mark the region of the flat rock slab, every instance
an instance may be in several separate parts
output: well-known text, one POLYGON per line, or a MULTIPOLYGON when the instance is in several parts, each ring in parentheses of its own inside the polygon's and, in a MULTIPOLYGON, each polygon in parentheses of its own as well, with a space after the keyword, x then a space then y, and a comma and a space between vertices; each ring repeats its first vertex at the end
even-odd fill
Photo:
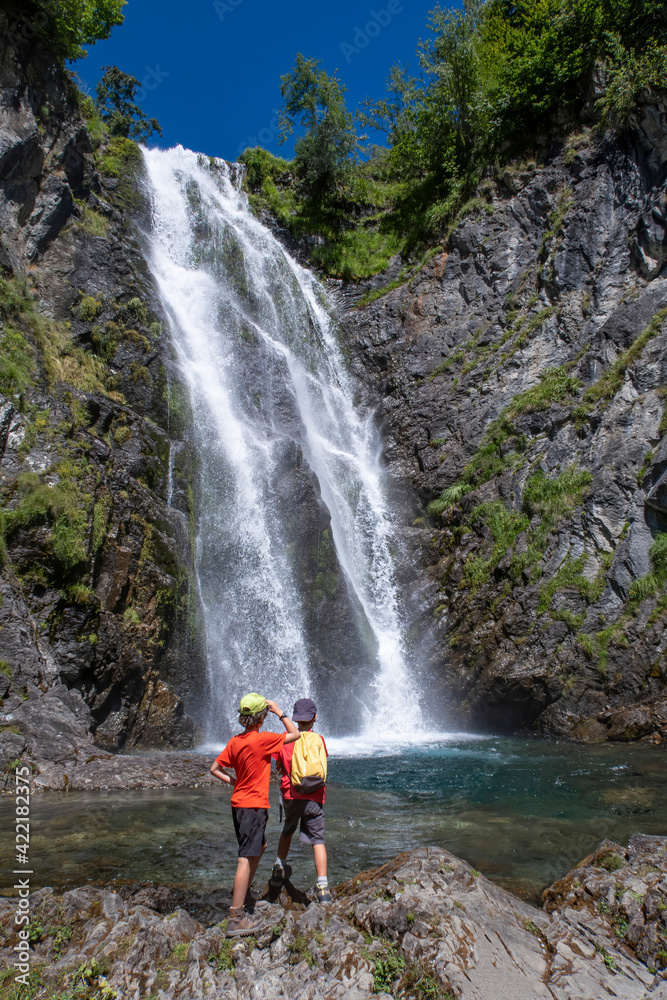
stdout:
MULTIPOLYGON (((541 910, 522 902, 443 849, 432 847, 415 850, 337 887, 334 904, 304 906, 293 901, 304 894, 283 892, 254 938, 225 941, 225 921, 207 927, 199 896, 189 905, 186 893, 172 913, 163 910, 175 901, 169 890, 159 888, 124 898, 120 894, 86 886, 58 897, 45 888, 30 897, 32 923, 42 933, 31 947, 31 966, 52 989, 63 990, 83 980, 100 991, 108 982, 120 1000, 139 1000, 150 995, 158 1000, 273 1000, 279 996, 299 1000, 360 1000, 370 996, 480 1000, 599 1000, 610 996, 627 1000, 667 1000, 667 838, 635 836, 626 848, 608 842, 545 893, 541 910)), ((5 937, 0 957, 10 965, 18 938, 15 925, 16 899, 0 899, 0 921, 5 937)), ((215 919, 226 901, 220 896, 215 919)))
POLYGON ((108 754, 91 746, 85 754, 78 754, 76 761, 62 765, 43 762, 39 764, 39 773, 34 776, 31 785, 33 791, 64 790, 95 790, 157 788, 180 786, 194 786, 216 782, 208 772, 214 756, 191 752, 169 752, 132 755, 108 754))

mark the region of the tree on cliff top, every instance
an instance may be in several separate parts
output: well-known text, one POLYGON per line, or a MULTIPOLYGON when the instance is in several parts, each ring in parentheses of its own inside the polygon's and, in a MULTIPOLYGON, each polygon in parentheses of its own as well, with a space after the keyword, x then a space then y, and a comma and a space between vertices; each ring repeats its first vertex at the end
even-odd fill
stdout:
POLYGON ((446 9, 436 6, 429 16, 430 39, 419 44, 418 55, 422 76, 418 79, 406 78, 396 66, 388 83, 390 99, 365 102, 364 123, 386 131, 389 123, 392 167, 400 176, 431 177, 445 189, 464 179, 464 189, 472 190, 488 165, 539 141, 552 130, 572 130, 583 121, 595 120, 590 108, 591 83, 596 65, 611 94, 601 113, 606 121, 619 119, 630 110, 638 93, 664 85, 667 54, 664 40, 667 29, 667 4, 662 0, 464 0, 461 7, 446 9))
POLYGON ((296 173, 314 196, 318 197, 336 187, 348 174, 351 158, 359 146, 353 123, 353 116, 347 109, 344 97, 346 90, 336 75, 331 76, 319 68, 321 62, 298 55, 292 72, 281 77, 281 93, 285 102, 280 116, 281 142, 285 141, 297 125, 305 129, 305 134, 295 142, 295 161, 296 173))
POLYGON ((124 73, 116 66, 105 66, 103 76, 96 86, 97 103, 102 119, 107 125, 111 135, 143 141, 147 141, 154 132, 163 134, 159 123, 155 118, 147 118, 135 100, 141 85, 135 77, 124 73))
POLYGON ((19 4, 11 3, 20 18, 31 23, 44 45, 61 60, 75 60, 87 54, 83 46, 107 39, 115 26, 122 25, 124 18, 122 10, 127 0, 28 0, 19 4))

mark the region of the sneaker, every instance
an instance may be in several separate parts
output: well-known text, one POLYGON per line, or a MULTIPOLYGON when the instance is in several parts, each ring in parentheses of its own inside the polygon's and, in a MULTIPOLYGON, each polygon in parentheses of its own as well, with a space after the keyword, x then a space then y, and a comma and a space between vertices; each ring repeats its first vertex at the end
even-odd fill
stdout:
POLYGON ((328 886, 324 887, 316 886, 316 895, 318 903, 328 903, 334 901, 330 890, 328 886))
POLYGON ((225 937, 231 938, 254 935, 260 931, 265 927, 264 921, 260 918, 256 918, 250 915, 243 907, 236 909, 230 908, 225 937))
POLYGON ((273 889, 278 889, 282 888, 283 882, 291 876, 292 872, 292 867, 286 863, 284 867, 275 862, 273 869, 272 874, 269 880, 269 886, 273 889))

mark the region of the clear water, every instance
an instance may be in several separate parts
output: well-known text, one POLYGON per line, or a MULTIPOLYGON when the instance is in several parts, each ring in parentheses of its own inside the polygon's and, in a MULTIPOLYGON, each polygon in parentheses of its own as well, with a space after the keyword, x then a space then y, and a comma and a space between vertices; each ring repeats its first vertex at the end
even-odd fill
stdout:
POLYGON ((288 706, 300 696, 316 697, 321 719, 331 731, 356 731, 411 730, 419 717, 418 697, 405 646, 400 594, 396 585, 392 552, 396 540, 372 415, 355 405, 355 388, 346 369, 320 286, 254 217, 236 183, 238 175, 228 164, 180 148, 144 150, 152 212, 147 254, 167 314, 178 361, 190 391, 201 476, 201 511, 197 527, 197 569, 206 625, 210 679, 203 738, 208 741, 231 736, 239 697, 254 689, 288 706), (297 461, 314 474, 331 520, 333 543, 349 592, 350 623, 333 654, 324 652, 321 636, 308 633, 304 588, 298 573, 299 530, 285 485, 297 461), (396 703, 403 707, 398 723, 391 713, 396 703))
MULTIPOLYGON (((377 751, 364 756, 332 753, 326 807, 327 835, 331 877, 335 883, 417 846, 436 844, 464 858, 489 877, 527 898, 538 899, 540 891, 588 854, 606 836, 624 843, 633 832, 667 834, 667 755, 660 747, 607 745, 593 747, 525 740, 456 737, 445 743, 394 753, 377 751)), ((111 883, 132 880, 206 888, 231 885, 236 864, 236 847, 226 791, 216 786, 197 789, 95 793, 52 793, 33 797, 31 812, 31 856, 34 868, 33 885, 72 886, 90 881, 111 883)), ((7 796, 0 804, 2 831, 0 858, 4 872, 12 870, 12 800, 7 796)), ((272 785, 267 857, 260 867, 259 880, 268 876, 279 834, 277 787, 272 785)), ((310 849, 293 841, 294 881, 306 888, 314 878, 310 849)))

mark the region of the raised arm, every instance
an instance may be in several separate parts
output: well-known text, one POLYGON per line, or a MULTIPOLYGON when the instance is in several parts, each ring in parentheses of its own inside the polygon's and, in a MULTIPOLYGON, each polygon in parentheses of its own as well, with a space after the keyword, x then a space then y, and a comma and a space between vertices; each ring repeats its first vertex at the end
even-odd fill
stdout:
POLYGON ((285 744, 290 744, 300 739, 300 733, 297 726, 294 723, 281 709, 276 703, 267 699, 267 706, 272 713, 278 716, 283 723, 287 733, 285 740, 285 744))

